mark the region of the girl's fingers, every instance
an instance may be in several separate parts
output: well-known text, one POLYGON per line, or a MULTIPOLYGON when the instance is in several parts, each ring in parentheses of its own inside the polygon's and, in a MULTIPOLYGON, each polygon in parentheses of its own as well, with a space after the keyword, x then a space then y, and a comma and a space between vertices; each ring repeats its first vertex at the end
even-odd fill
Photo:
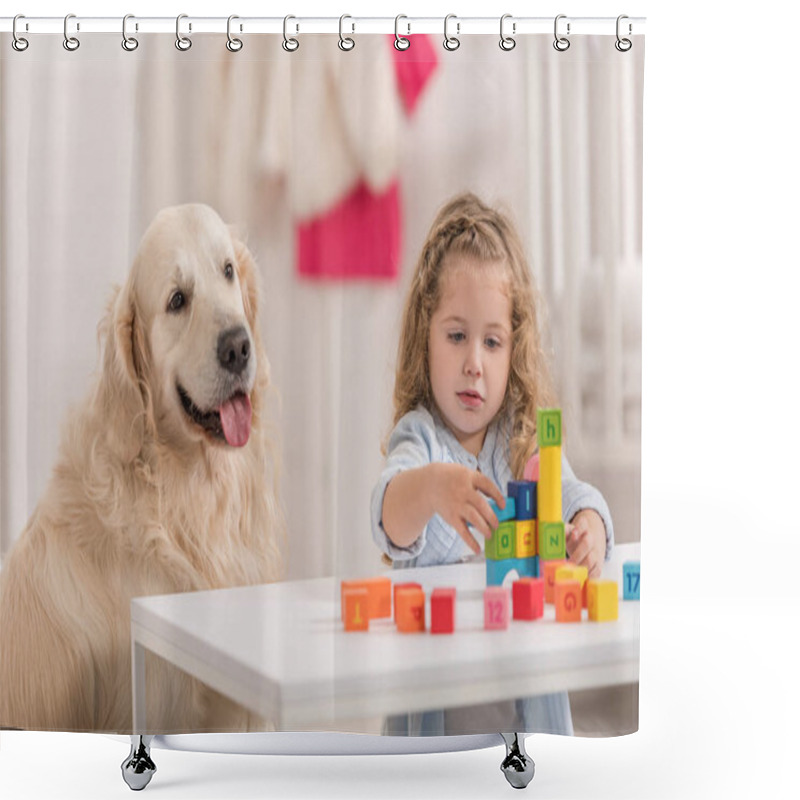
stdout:
POLYGON ((466 510, 465 521, 471 525, 487 538, 491 537, 493 529, 478 509, 470 505, 466 510))
POLYGON ((499 526, 499 521, 485 497, 479 496, 477 501, 478 507, 478 511, 489 527, 490 532, 493 532, 499 526))
POLYGON ((461 537, 472 550, 476 554, 480 553, 481 549, 478 543, 469 531, 466 524, 462 521, 455 527, 461 537))
POLYGON ((493 499, 501 509, 505 507, 505 498, 493 481, 483 474, 475 471, 476 480, 473 486, 493 499))

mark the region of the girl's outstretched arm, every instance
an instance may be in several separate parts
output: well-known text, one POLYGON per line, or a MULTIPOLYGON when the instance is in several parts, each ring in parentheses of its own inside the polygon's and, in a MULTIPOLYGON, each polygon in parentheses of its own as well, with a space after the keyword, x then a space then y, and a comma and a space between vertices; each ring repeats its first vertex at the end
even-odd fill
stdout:
POLYGON ((437 513, 452 526, 476 554, 482 550, 467 526, 470 525, 487 538, 499 524, 484 494, 495 500, 500 508, 504 507, 505 499, 493 482, 483 474, 462 465, 437 462, 398 473, 387 486, 383 501, 382 516, 383 528, 390 540, 398 547, 409 547, 417 539, 432 516, 437 513))

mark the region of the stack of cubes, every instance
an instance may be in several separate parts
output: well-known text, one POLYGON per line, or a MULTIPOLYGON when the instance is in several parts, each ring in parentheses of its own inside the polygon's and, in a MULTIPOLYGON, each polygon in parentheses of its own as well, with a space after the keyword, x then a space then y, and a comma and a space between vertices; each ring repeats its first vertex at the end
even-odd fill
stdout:
POLYGON ((565 542, 565 528, 562 515, 561 456, 561 409, 538 409, 537 414, 537 427, 539 447, 539 472, 537 481, 509 481, 507 491, 506 507, 501 511, 493 502, 492 506, 500 524, 486 544, 486 564, 487 586, 500 586, 508 573, 514 569, 522 577, 539 578, 543 572, 541 562, 562 560, 566 557, 565 542))

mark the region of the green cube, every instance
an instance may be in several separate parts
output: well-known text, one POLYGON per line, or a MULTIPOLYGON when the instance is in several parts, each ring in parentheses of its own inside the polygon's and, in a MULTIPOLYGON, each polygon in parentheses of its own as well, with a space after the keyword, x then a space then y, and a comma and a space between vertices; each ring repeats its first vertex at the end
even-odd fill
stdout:
POLYGON ((513 558, 514 554, 516 533, 515 521, 507 521, 501 523, 493 533, 491 538, 486 540, 485 553, 487 559, 498 560, 513 558))
POLYGON ((538 552, 541 559, 546 560, 566 559, 565 536, 565 527, 563 522, 545 522, 539 521, 539 548, 538 552))
POLYGON ((538 443, 539 447, 562 446, 562 434, 561 413, 561 409, 537 409, 537 429, 538 443))

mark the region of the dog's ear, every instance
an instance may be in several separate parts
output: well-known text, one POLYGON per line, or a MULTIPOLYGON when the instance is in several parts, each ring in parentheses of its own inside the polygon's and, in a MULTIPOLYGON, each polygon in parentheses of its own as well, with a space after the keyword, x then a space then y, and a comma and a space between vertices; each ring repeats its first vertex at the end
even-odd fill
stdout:
POLYGON ((258 279, 255 261, 249 249, 240 238, 235 228, 231 227, 229 229, 232 237, 242 293, 245 314, 253 334, 257 335, 258 287, 258 279))
POLYGON ((97 413, 105 429, 105 434, 109 447, 125 463, 132 461, 141 450, 144 434, 146 415, 146 381, 144 337, 140 321, 137 316, 130 280, 123 288, 116 290, 99 330, 103 348, 102 371, 95 399, 97 413))

